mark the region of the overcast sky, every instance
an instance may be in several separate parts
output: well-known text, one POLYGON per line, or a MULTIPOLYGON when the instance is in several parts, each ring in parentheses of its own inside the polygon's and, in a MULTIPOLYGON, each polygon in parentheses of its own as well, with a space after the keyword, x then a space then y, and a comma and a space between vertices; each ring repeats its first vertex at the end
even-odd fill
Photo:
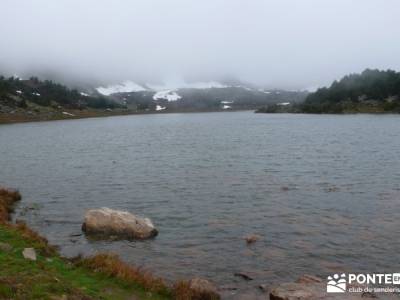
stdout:
POLYGON ((183 0, 1 0, 0 37, 0 73, 55 72, 81 79, 87 78, 108 81, 117 81, 128 79, 147 81, 179 76, 212 79, 230 76, 268 87, 287 88, 305 88, 324 85, 350 72, 359 72, 366 68, 389 68, 400 70, 400 0, 183 0))

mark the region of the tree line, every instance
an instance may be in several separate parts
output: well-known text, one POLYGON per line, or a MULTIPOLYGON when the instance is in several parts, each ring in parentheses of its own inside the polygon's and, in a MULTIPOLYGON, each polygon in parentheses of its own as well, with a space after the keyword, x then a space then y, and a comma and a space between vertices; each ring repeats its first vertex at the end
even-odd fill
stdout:
POLYGON ((303 112, 317 113, 322 112, 341 112, 346 109, 355 109, 366 106, 375 107, 387 111, 400 111, 400 73, 392 70, 388 70, 384 71, 375 69, 367 69, 359 74, 353 74, 347 75, 338 81, 334 81, 331 86, 318 89, 317 91, 308 95, 300 108, 303 112))
POLYGON ((26 106, 26 102, 29 101, 42 106, 60 106, 73 109, 80 109, 89 107, 102 109, 107 108, 118 108, 120 105, 101 96, 94 96, 84 95, 80 93, 75 89, 71 89, 61 84, 48 80, 41 80, 36 77, 32 77, 27 80, 23 80, 13 77, 5 78, 4 76, 0 76, 0 102, 11 105, 14 104, 21 107, 26 106))

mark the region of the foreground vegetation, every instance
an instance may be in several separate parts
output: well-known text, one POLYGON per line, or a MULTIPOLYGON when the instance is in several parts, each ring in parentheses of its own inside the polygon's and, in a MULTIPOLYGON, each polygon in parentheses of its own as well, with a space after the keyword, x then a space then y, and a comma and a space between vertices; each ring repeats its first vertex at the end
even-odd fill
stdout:
POLYGON ((55 247, 50 246, 45 239, 30 229, 23 223, 12 224, 9 222, 13 204, 22 198, 17 191, 0 188, 0 299, 86 299, 147 299, 151 300, 172 299, 188 300, 193 299, 217 299, 214 295, 204 294, 191 290, 187 281, 179 282, 170 288, 164 281, 141 269, 130 266, 122 262, 117 256, 110 254, 99 254, 86 258, 78 257, 70 260, 60 257, 55 247), (31 260, 24 257, 23 252, 27 248, 33 248, 36 254, 36 260, 31 260))
POLYGON ((341 80, 333 82, 331 86, 318 89, 317 91, 308 95, 303 103, 285 106, 273 105, 261 108, 257 112, 274 113, 284 112, 297 113, 400 113, 400 73, 390 70, 384 71, 367 69, 360 74, 353 74, 345 76, 341 80))
MULTIPOLYGON (((82 260, 78 265, 60 258, 56 253, 46 250, 46 245, 33 237, 22 226, 14 227, 0 225, 0 238, 3 248, 0 252, 0 299, 7 299, 124 299, 170 299, 167 289, 164 293, 149 292, 135 282, 130 282, 111 277, 106 273, 92 271, 85 265, 94 266, 92 260, 82 260), (38 253, 36 262, 26 259, 22 256, 22 251, 26 248, 34 248, 38 253)), ((98 257, 94 259, 102 260, 105 265, 114 263, 115 259, 111 257, 98 257)))

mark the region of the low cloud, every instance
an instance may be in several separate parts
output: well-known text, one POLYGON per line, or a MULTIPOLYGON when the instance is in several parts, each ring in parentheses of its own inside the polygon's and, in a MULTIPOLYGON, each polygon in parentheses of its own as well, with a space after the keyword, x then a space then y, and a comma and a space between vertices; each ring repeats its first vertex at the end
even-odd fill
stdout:
POLYGON ((400 69, 400 39, 400 27, 397 22, 400 11, 400 2, 395 0, 378 1, 374 0, 301 0, 256 0, 252 1, 226 0, 189 1, 185 0, 147 0, 140 1, 108 0, 35 0, 3 0, 0 24, 0 66, 2 74, 39 74, 63 76, 67 80, 109 82, 118 82, 126 79, 155 82, 177 77, 211 80, 232 77, 268 87, 289 88, 304 88, 325 85, 349 72, 359 72, 365 68, 400 69))

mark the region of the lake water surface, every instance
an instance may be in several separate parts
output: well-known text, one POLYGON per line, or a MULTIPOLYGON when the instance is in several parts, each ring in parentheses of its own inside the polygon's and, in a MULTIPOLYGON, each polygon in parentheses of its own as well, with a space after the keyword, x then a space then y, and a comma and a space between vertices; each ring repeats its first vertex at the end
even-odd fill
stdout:
POLYGON ((145 267, 170 280, 198 276, 210 278, 221 286, 234 285, 242 289, 254 288, 261 283, 271 284, 294 279, 306 273, 325 277, 338 271, 359 272, 400 272, 400 115, 317 115, 255 114, 251 112, 225 112, 219 113, 168 114, 129 116, 7 125, 0 125, 0 184, 18 188, 23 196, 16 215, 48 238, 52 244, 59 245, 64 255, 110 250, 118 253, 128 262, 145 267), (90 241, 79 235, 85 210, 104 206, 128 211, 151 218, 160 232, 154 240, 131 242, 90 241), (255 233, 262 238, 249 247, 242 237, 255 233), (244 272, 255 279, 248 282, 234 276, 234 272, 244 272))

